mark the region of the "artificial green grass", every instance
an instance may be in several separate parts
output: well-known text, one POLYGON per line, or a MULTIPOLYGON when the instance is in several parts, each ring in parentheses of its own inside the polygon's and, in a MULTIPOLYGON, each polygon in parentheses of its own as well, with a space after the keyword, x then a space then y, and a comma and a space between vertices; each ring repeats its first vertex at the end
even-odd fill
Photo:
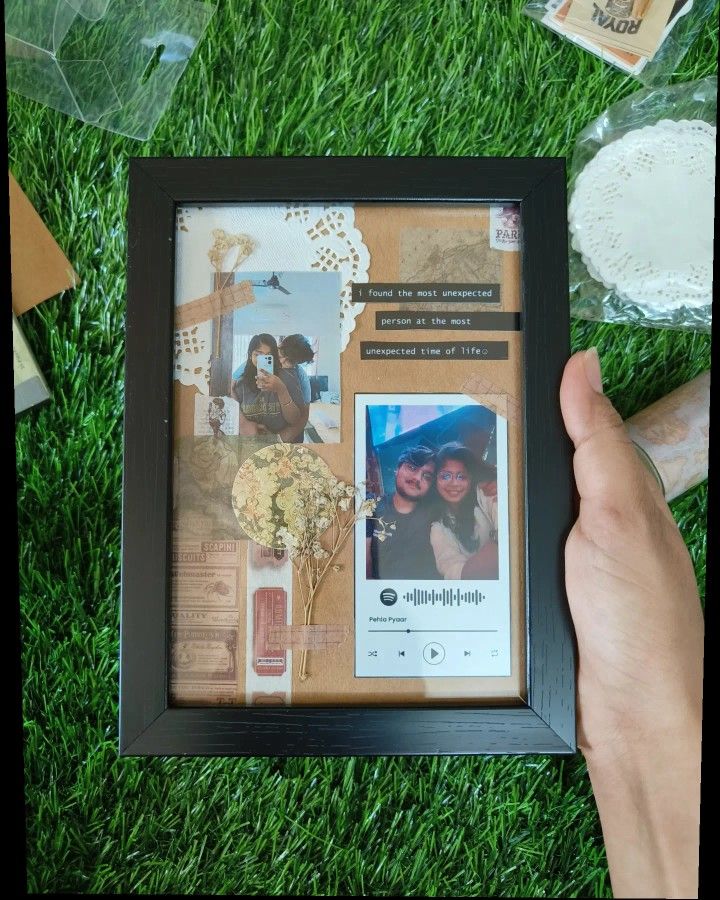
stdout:
MULTIPOLYGON (((117 759, 118 648, 127 159, 132 155, 569 155, 576 134, 611 103, 640 86, 521 16, 522 2, 462 2, 458 0, 224 0, 153 138, 144 144, 103 132, 13 95, 8 98, 10 167, 82 277, 79 287, 25 315, 20 321, 53 390, 53 402, 17 420, 17 449, 29 888, 33 892, 550 896, 610 896, 609 880, 598 820, 582 758, 214 759, 117 759)), ((626 417, 710 366, 710 337, 575 321, 572 348, 599 346, 609 395, 626 417)), ((701 485, 672 505, 704 584, 707 489, 701 485)), ((677 81, 698 78, 715 71, 718 30, 709 24, 677 72, 677 81)))

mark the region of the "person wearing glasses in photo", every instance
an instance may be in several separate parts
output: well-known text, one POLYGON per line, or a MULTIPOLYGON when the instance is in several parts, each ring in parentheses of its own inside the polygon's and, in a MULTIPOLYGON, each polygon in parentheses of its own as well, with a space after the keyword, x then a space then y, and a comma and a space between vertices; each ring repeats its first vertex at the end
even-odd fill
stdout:
POLYGON ((477 579, 498 579, 496 476, 494 467, 478 461, 470 449, 458 442, 452 442, 441 447, 436 456, 436 489, 438 498, 435 518, 431 527, 430 538, 437 569, 445 580, 477 579))
POLYGON ((395 491, 380 498, 372 518, 366 519, 366 577, 374 579, 399 580, 437 580, 441 577, 436 569, 430 539, 430 531, 432 520, 432 504, 430 500, 435 479, 436 464, 433 450, 423 446, 418 446, 403 451, 398 459, 395 474, 395 491), (385 528, 380 528, 378 519, 384 520, 385 528))

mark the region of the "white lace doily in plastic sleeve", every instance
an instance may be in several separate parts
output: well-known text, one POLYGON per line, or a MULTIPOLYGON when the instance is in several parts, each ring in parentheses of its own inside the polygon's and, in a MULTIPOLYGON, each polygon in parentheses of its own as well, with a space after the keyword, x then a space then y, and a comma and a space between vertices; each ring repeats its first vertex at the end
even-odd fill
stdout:
POLYGON ((573 246, 580 254, 591 276, 626 299, 656 311, 705 306, 712 302, 712 281, 715 145, 716 128, 701 120, 665 121, 638 129, 603 147, 578 175, 569 206, 569 222, 573 246))
MULTIPOLYGON (((212 229, 222 229, 230 234, 247 234, 256 245, 237 270, 239 275, 244 271, 302 271, 313 272, 338 271, 341 275, 340 313, 341 349, 346 349, 357 316, 365 305, 351 302, 352 282, 367 282, 370 256, 355 222, 354 208, 348 206, 248 205, 179 208, 176 246, 176 286, 175 301, 178 306, 206 295, 213 290, 214 271, 207 254, 213 242, 212 229)), ((212 349, 212 322, 208 321, 175 334, 175 377, 184 385, 196 385, 202 393, 208 394, 210 358, 212 349)), ((231 250, 228 257, 230 267, 235 259, 231 250)))

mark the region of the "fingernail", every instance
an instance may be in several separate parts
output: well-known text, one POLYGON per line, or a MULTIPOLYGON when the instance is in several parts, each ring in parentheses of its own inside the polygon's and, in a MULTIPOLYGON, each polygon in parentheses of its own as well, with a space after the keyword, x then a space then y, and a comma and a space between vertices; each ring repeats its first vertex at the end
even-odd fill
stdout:
POLYGON ((601 366, 598 352, 596 347, 592 347, 584 353, 584 365, 586 377, 593 390, 600 394, 604 394, 602 381, 601 366))

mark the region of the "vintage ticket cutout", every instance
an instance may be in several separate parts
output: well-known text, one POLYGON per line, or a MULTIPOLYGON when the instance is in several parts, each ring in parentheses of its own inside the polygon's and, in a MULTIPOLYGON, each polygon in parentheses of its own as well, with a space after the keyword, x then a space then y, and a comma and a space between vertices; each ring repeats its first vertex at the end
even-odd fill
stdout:
POLYGON ((293 570, 287 551, 264 547, 253 541, 248 541, 249 548, 246 571, 245 620, 245 639, 246 649, 244 683, 244 703, 251 705, 274 705, 281 696, 283 704, 289 703, 292 695, 292 668, 293 650, 290 642, 278 644, 274 637, 273 629, 290 629, 292 624, 293 570))
POLYGON ((177 610, 187 608, 232 611, 238 616, 238 591, 239 543, 235 541, 177 541, 172 550, 173 607, 177 610))
POLYGON ((178 607, 189 606, 215 609, 237 609, 237 568, 216 565, 208 568, 197 566, 177 567, 174 573, 175 600, 178 607))
POLYGON ((237 637, 236 628, 208 627, 179 627, 171 629, 172 663, 173 673, 178 682, 185 681, 195 684, 203 682, 216 682, 235 685, 237 681, 236 650, 237 646, 237 637))
POLYGON ((238 691, 238 663, 237 659, 241 554, 239 541, 178 541, 174 544, 172 556, 171 660, 175 699, 179 701, 207 696, 206 685, 211 684, 213 692, 235 699, 238 691))
POLYGON ((287 618, 287 593, 281 588, 260 588, 255 591, 254 596, 253 662, 254 671, 260 676, 280 676, 285 673, 287 666, 287 656, 285 647, 278 646, 276 641, 271 645, 269 638, 271 629, 275 626, 284 626, 287 618))

